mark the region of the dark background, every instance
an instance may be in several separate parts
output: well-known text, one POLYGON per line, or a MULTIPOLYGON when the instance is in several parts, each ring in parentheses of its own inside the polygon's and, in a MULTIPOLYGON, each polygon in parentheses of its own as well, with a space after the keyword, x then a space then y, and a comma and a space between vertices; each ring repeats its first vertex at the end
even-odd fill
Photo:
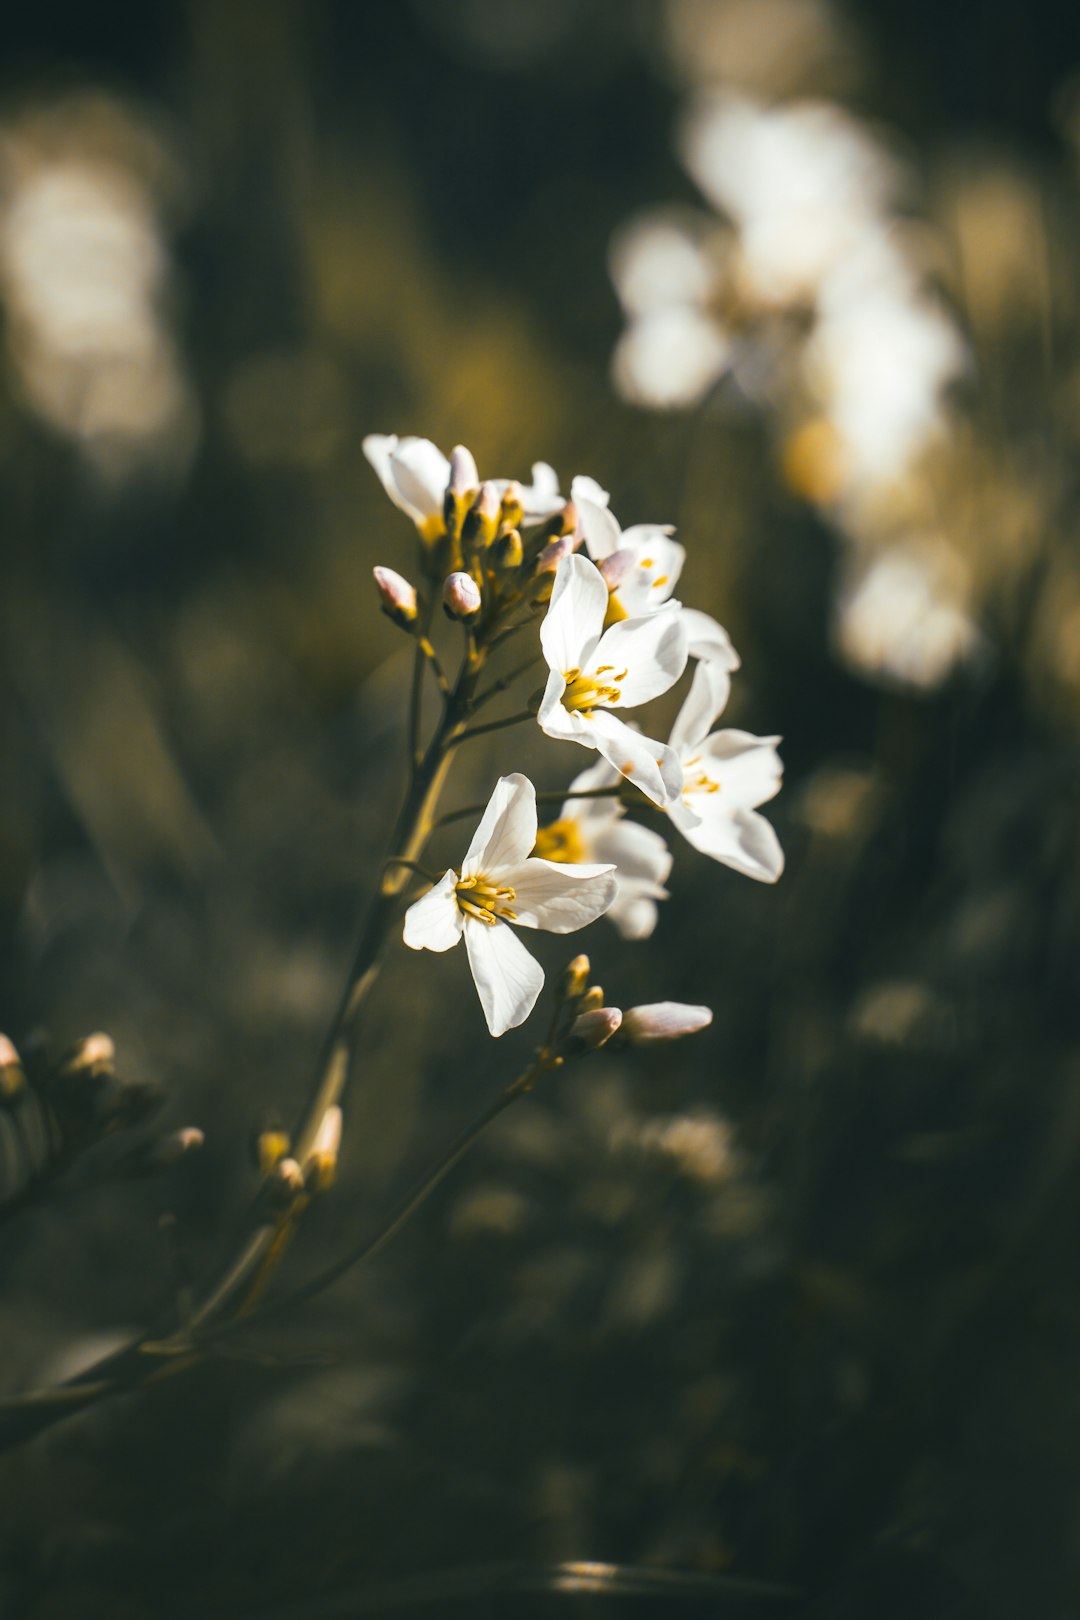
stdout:
MULTIPOLYGON (((1080 1582, 1077 1219, 1080 1209, 1077 744, 1080 690, 1055 613, 1080 578, 1075 471, 1076 323, 1067 297, 1048 312, 1049 345, 1021 326, 985 342, 964 409, 985 462, 1015 473, 1035 539, 988 583, 980 606, 989 655, 927 696, 879 691, 836 664, 828 637, 838 541, 783 485, 761 421, 715 410, 658 418, 617 402, 606 369, 622 320, 604 268, 609 235, 636 208, 695 195, 670 146, 680 92, 663 70, 656 8, 591 0, 540 8, 539 44, 510 58, 462 33, 456 4, 193 4, 181 7, 21 7, 5 19, 0 104, 5 126, 92 89, 153 131, 170 160, 153 182, 172 258, 167 313, 201 425, 189 455, 104 478, 7 383, 0 401, 3 775, 0 782, 0 1025, 17 1041, 42 1026, 60 1043, 106 1028, 128 1073, 166 1082, 166 1123, 206 1129, 203 1154, 148 1183, 68 1179, 0 1226, 0 1369, 11 1392, 83 1364, 218 1264, 253 1185, 246 1141, 275 1111, 290 1118, 312 1072, 401 786, 406 659, 371 597, 370 566, 408 558, 411 535, 360 454, 363 433, 394 430, 472 446, 482 470, 525 474, 534 459, 602 480, 622 521, 673 520, 689 550, 685 597, 723 619, 743 657, 730 723, 784 736, 785 789, 770 809, 789 859, 781 884, 763 889, 680 848, 657 934, 632 948, 599 923, 584 943, 613 1002, 676 998, 716 1008, 708 1034, 656 1053, 601 1056, 511 1112, 385 1254, 302 1314, 178 1379, 94 1410, 0 1460, 0 1613, 42 1617, 363 1613, 764 1612, 774 1601, 737 1579, 791 1588, 784 1612, 845 1616, 1071 1615, 1080 1582), (567 1559, 611 1561, 711 1578, 708 1590, 587 1598, 512 1591, 506 1564, 535 1572, 567 1559)), ((848 8, 864 64, 848 103, 899 133, 927 184, 956 151, 1002 153, 1036 194, 1064 284, 1075 283, 1076 176, 1061 109, 1080 54, 1080 22, 1064 8, 877 4, 848 8)), ((296 1281, 354 1239, 530 1051, 528 1031, 489 1042, 461 961, 394 954, 372 1009, 338 1185, 314 1210, 286 1268, 296 1281)), ((533 738, 478 750, 455 792, 483 799, 497 770, 523 768, 549 788, 568 780, 565 755, 533 738)))

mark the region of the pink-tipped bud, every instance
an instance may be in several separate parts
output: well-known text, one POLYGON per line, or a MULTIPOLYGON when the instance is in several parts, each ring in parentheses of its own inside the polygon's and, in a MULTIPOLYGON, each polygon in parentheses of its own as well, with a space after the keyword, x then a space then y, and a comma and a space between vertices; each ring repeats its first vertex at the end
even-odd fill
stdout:
POLYGON ((457 445, 452 450, 450 456, 450 480, 449 487, 456 496, 462 497, 467 494, 474 496, 480 482, 477 466, 473 455, 465 446, 457 445))
POLYGON ((634 566, 634 552, 629 548, 620 548, 599 561, 596 565, 610 591, 616 590, 634 566))
POLYGON ((554 575, 560 563, 575 551, 578 542, 574 535, 562 535, 549 542, 540 552, 536 562, 535 571, 538 576, 549 574, 554 575))
POLYGON ((481 485, 474 501, 464 518, 461 532, 464 543, 483 550, 492 543, 498 532, 502 516, 501 497, 497 486, 489 480, 481 485))
POLYGON ((632 1045, 647 1045, 679 1039, 704 1029, 712 1022, 713 1014, 710 1008, 673 1002, 663 1002, 633 1007, 625 1013, 622 1023, 622 1033, 632 1045))
POLYGON ((457 570, 446 577, 443 588, 443 605, 445 613, 452 619, 463 620, 471 617, 480 611, 482 600, 479 588, 472 576, 457 570))
POLYGON ((148 1158, 153 1167, 163 1168, 174 1164, 187 1155, 201 1148, 205 1141, 204 1131, 196 1127, 185 1127, 165 1135, 153 1144, 148 1158))
POLYGON ((291 1157, 285 1157, 277 1162, 270 1174, 267 1184, 267 1190, 272 1201, 276 1203, 289 1204, 303 1192, 305 1184, 304 1174, 297 1160, 291 1157))
POLYGON ((418 611, 416 590, 410 583, 394 570, 377 565, 372 571, 381 599, 381 608, 393 621, 403 627, 408 627, 416 620, 418 611))
POLYGON ((23 1091, 25 1080, 19 1055, 14 1045, 6 1035, 0 1034, 0 1099, 13 1098, 23 1091))
POLYGON ((85 1074, 97 1076, 111 1071, 115 1058, 115 1046, 110 1036, 102 1032, 97 1032, 77 1042, 67 1053, 60 1066, 60 1073, 66 1076, 85 1074))
POLYGON ((567 500, 564 505, 561 516, 561 528, 563 533, 569 535, 578 535, 580 544, 581 533, 579 512, 574 500, 567 500))
POLYGON ((566 1037, 566 1049, 569 1054, 580 1054, 598 1049, 611 1039, 622 1024, 623 1016, 619 1008, 602 1006, 580 1014, 573 1023, 566 1037))
POLYGON ((342 1135, 343 1119, 341 1107, 334 1105, 326 1109, 321 1120, 304 1167, 306 1186, 313 1191, 325 1191, 332 1183, 335 1176, 342 1135))
POLYGON ((560 996, 566 1000, 576 1000, 584 994, 587 988, 591 969, 590 960, 586 954, 581 953, 571 960, 563 970, 560 986, 560 996))

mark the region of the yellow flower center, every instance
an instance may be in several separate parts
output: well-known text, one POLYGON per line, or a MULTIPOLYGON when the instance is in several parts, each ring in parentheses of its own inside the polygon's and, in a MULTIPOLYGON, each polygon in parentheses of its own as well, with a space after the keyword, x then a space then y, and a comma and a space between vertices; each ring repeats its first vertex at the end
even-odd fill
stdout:
POLYGON ((538 857, 566 864, 578 864, 588 859, 588 851, 577 821, 572 818, 565 818, 553 822, 538 830, 533 854, 538 857))
POLYGON ((598 666, 594 675, 584 675, 578 667, 563 672, 566 686, 562 701, 567 710, 581 712, 587 716, 598 705, 619 702, 621 689, 618 683, 626 678, 627 670, 612 675, 612 679, 606 682, 599 678, 615 669, 613 665, 598 666))
POLYGON ((720 784, 712 778, 702 769, 700 756, 696 756, 684 763, 684 780, 682 798, 687 802, 692 794, 701 792, 715 793, 720 791, 720 784), (692 774, 696 766, 698 768, 696 774, 692 774))
POLYGON ((509 904, 517 897, 513 887, 500 886, 481 873, 467 878, 461 877, 455 887, 455 898, 461 911, 488 925, 493 925, 501 917, 513 921, 517 919, 509 904))

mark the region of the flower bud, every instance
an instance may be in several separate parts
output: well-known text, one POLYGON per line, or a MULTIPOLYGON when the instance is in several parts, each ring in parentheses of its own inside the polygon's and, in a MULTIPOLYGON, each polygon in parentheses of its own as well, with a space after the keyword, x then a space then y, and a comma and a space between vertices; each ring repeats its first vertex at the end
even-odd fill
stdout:
POLYGON ((303 1168, 305 1185, 313 1192, 325 1191, 333 1182, 335 1176, 342 1135, 343 1122, 342 1111, 338 1105, 334 1105, 326 1109, 315 1136, 310 1153, 303 1168))
POLYGON ((279 1206, 289 1206, 304 1190, 305 1183, 303 1171, 295 1158, 285 1156, 275 1165, 265 1185, 264 1194, 272 1204, 279 1206))
POLYGON ((162 1137, 151 1146, 148 1155, 148 1164, 154 1168, 162 1168, 172 1165, 188 1154, 201 1148, 205 1141, 205 1133, 197 1127, 184 1127, 162 1137))
POLYGON ((20 1094, 25 1086, 25 1077, 18 1052, 13 1044, 7 1036, 0 1034, 0 1101, 12 1099, 20 1094))
POLYGON ((464 518, 475 499, 479 484, 479 477, 475 459, 466 447, 459 445, 452 450, 450 457, 450 478, 444 500, 444 518, 448 534, 453 537, 461 533, 464 518))
POLYGON ((382 611, 401 627, 409 627, 415 620, 418 612, 416 591, 412 585, 394 570, 377 565, 373 570, 375 581, 380 594, 382 611))
POLYGON ((115 1058, 115 1047, 111 1037, 102 1032, 97 1032, 77 1042, 67 1051, 60 1063, 60 1073, 67 1077, 82 1075, 97 1076, 111 1072, 115 1058))
POLYGON ((290 1137, 286 1131, 276 1128, 269 1128, 260 1132, 255 1136, 253 1144, 254 1156, 257 1168, 262 1175, 266 1176, 288 1155, 291 1146, 290 1137))
POLYGON ((515 480, 510 480, 504 488, 501 501, 501 525, 504 529, 519 528, 523 519, 524 511, 520 484, 515 480))
POLYGON ((565 1049, 569 1055, 579 1055, 600 1048, 617 1032, 624 1018, 619 1008, 601 1006, 582 1013, 574 1021, 565 1039, 565 1049))
POLYGON ((564 1000, 575 1000, 584 994, 587 989, 591 966, 588 956, 582 953, 571 960, 563 970, 559 988, 560 997, 564 1000))
POLYGON ((462 539, 482 549, 490 545, 497 534, 501 519, 501 499, 496 485, 489 481, 481 485, 475 501, 465 516, 462 526, 462 539))
POLYGON ((479 612, 482 604, 481 594, 478 586, 471 576, 461 571, 456 571, 447 576, 443 588, 443 609, 450 618, 461 620, 469 618, 479 612))
POLYGON ((560 563, 576 549, 576 539, 574 535, 562 535, 550 541, 540 552, 535 565, 535 572, 538 576, 555 573, 560 563))
POLYGON ((491 548, 491 557, 496 567, 501 570, 508 571, 518 568, 523 561, 524 553, 520 532, 516 529, 511 529, 494 542, 491 548))
POLYGON ((620 548, 600 560, 596 565, 610 591, 616 590, 626 577, 634 565, 634 552, 629 548, 620 548))
POLYGON ((604 1003, 604 993, 602 987, 598 985, 593 985, 585 993, 580 1000, 579 1013, 587 1013, 602 1008, 604 1003))
POLYGON ((713 1014, 710 1008, 673 1002, 662 1002, 630 1008, 624 1015, 622 1023, 622 1034, 632 1045, 646 1045, 679 1039, 705 1028, 712 1022, 713 1014))

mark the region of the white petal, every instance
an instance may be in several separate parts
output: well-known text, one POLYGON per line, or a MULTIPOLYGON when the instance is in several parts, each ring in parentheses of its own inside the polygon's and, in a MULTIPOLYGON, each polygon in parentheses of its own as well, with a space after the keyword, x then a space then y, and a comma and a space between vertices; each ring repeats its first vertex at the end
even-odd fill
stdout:
POLYGON ((616 892, 615 868, 608 864, 563 863, 532 857, 516 867, 500 873, 500 879, 515 890, 515 898, 511 903, 517 924, 562 934, 576 931, 606 912, 616 892))
POLYGON ((454 892, 458 873, 449 869, 432 889, 408 908, 404 921, 404 943, 411 948, 443 952, 457 944, 461 936, 464 918, 455 898, 454 892))
POLYGON ((462 867, 462 876, 471 876, 479 872, 491 874, 503 868, 516 865, 527 857, 536 843, 537 823, 535 788, 530 780, 519 772, 499 779, 471 842, 462 867))
POLYGON ((629 708, 637 706, 667 691, 684 671, 688 655, 686 637, 678 610, 672 609, 618 622, 608 629, 600 639, 588 667, 590 674, 607 664, 613 673, 606 678, 619 677, 620 699, 612 707, 629 708))
POLYGON ((732 672, 740 668, 740 660, 725 629, 712 617, 697 609, 683 608, 683 616, 691 657, 717 663, 732 672))
POLYGON ((685 549, 664 530, 653 525, 638 525, 622 534, 621 548, 633 551, 634 561, 618 585, 618 601, 626 613, 632 617, 653 612, 671 597, 685 561, 685 549))
POLYGON ((545 734, 557 739, 577 741, 588 747, 594 746, 588 731, 588 722, 580 712, 567 710, 562 701, 566 688, 566 682, 561 673, 554 669, 550 673, 537 716, 538 723, 545 734))
POLYGON ((390 457, 392 476, 405 503, 424 517, 442 515, 444 498, 450 479, 450 465, 448 459, 431 441, 415 437, 408 437, 399 440, 390 457))
POLYGON ((675 721, 669 738, 671 746, 684 758, 702 745, 719 711, 718 698, 722 697, 726 700, 727 692, 723 689, 724 673, 705 662, 699 662, 695 669, 691 687, 675 721))
POLYGON ((683 784, 683 771, 678 755, 668 746, 648 738, 634 730, 614 714, 603 710, 595 710, 590 723, 589 736, 594 746, 625 776, 658 805, 666 806, 680 795, 683 784))
POLYGON ((690 844, 702 853, 758 881, 774 883, 784 870, 784 856, 775 832, 770 823, 754 810, 738 807, 730 811, 705 812, 697 826, 681 829, 690 844))
MULTIPOLYGON (((571 781, 567 797, 559 812, 560 819, 574 819, 587 828, 586 836, 591 844, 599 830, 622 817, 623 810, 616 796, 597 798, 574 797, 600 789, 616 787, 621 779, 619 773, 602 757, 571 781)), ((603 856, 605 860, 618 861, 615 856, 603 856)))
POLYGON ((640 886, 644 885, 656 898, 667 898, 663 886, 671 871, 673 859, 664 838, 657 832, 632 820, 620 820, 593 836, 593 849, 599 860, 612 862, 617 867, 620 890, 631 881, 640 886))
POLYGON ((490 1033, 494 1038, 524 1022, 534 1007, 544 983, 544 972, 507 924, 488 925, 468 916, 465 920, 464 935, 471 969, 490 1033))
MULTIPOLYGON (((717 797, 725 800, 727 807, 737 806, 752 809, 774 797, 780 789, 783 767, 776 749, 780 737, 760 738, 739 730, 729 729, 712 734, 701 748, 704 770, 721 785, 717 797)), ((694 770, 688 769, 688 777, 692 777, 694 770)), ((705 814, 695 802, 694 808, 705 814)))
POLYGON ((524 515, 528 518, 541 519, 553 514, 562 505, 557 476, 553 468, 548 463, 538 462, 532 465, 532 485, 521 486, 521 496, 524 515))
MULTIPOLYGON (((586 548, 591 558, 598 561, 608 556, 621 547, 621 533, 616 517, 605 507, 582 496, 575 498, 579 521, 586 548)), ((577 485, 582 480, 574 480, 577 485)))
POLYGON ((540 628, 541 646, 550 668, 561 672, 585 666, 599 638, 607 608, 609 594, 602 576, 588 559, 576 554, 566 558, 559 564, 547 614, 540 628))
POLYGON ((597 506, 604 507, 608 505, 610 498, 609 492, 599 485, 597 481, 586 475, 576 475, 571 484, 571 499, 576 503, 582 500, 588 500, 597 506))
POLYGON ((614 925, 622 938, 628 940, 639 940, 647 938, 654 932, 658 918, 658 908, 656 900, 631 889, 625 891, 621 888, 606 916, 614 925))
POLYGON ((421 515, 403 499, 393 474, 392 455, 399 442, 397 435, 368 434, 362 441, 363 452, 376 472, 386 492, 395 505, 417 521, 421 515))

